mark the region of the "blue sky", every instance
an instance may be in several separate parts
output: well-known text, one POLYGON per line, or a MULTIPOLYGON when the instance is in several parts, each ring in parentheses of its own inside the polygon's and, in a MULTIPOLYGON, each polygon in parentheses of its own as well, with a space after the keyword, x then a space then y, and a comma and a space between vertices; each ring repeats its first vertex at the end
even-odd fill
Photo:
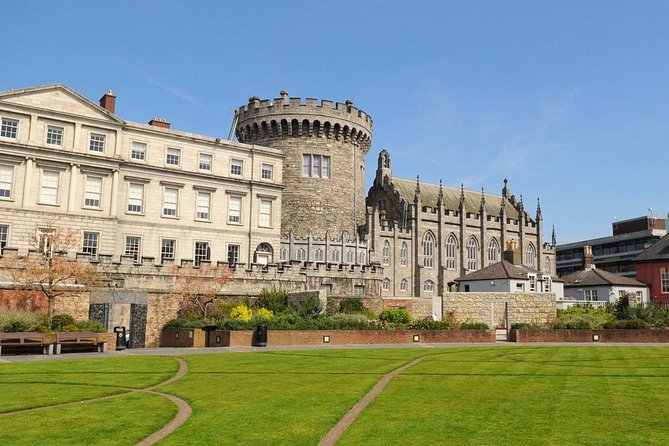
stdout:
POLYGON ((235 108, 246 103, 249 96, 274 98, 284 88, 293 96, 344 101, 349 98, 374 118, 373 144, 368 159, 368 186, 372 180, 379 150, 390 150, 395 175, 424 181, 500 193, 504 177, 514 193, 522 196, 532 211, 540 197, 546 227, 544 237, 550 239, 550 226, 555 225, 559 243, 610 235, 612 221, 649 214, 667 216, 669 121, 669 2, 663 1, 255 1, 113 1, 58 1, 11 0, 3 2, 5 12, 12 11, 11 19, 1 21, 0 34, 3 50, 0 90, 62 82, 95 102, 109 88, 117 95, 117 114, 124 119, 147 123, 154 115, 171 121, 173 128, 226 138, 235 108))

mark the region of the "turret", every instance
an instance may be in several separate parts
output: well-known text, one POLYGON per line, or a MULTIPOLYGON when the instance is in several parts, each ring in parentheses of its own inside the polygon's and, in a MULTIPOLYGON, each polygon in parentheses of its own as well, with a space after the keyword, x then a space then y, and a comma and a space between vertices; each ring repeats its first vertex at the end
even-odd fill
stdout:
POLYGON ((248 103, 235 111, 235 134, 240 142, 278 148, 284 152, 283 174, 282 215, 281 233, 286 236, 292 228, 298 237, 304 237, 310 231, 321 238, 326 231, 338 234, 343 232, 358 233, 358 226, 365 224, 365 198, 364 191, 365 169, 365 157, 371 146, 372 134, 372 118, 363 111, 353 106, 351 99, 343 103, 307 98, 304 103, 300 98, 290 98, 285 90, 274 100, 251 97, 248 103))

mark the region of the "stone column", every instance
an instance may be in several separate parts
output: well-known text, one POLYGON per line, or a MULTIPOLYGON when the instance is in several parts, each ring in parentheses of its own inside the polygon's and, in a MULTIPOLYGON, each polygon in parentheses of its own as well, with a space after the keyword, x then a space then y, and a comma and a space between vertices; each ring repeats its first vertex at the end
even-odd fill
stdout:
POLYGON ((75 203, 76 197, 76 190, 77 178, 79 174, 79 165, 72 163, 70 171, 70 178, 68 194, 68 201, 67 208, 68 212, 74 212, 75 203))
POLYGON ((110 217, 116 217, 117 215, 118 198, 119 182, 118 180, 119 176, 119 171, 116 169, 114 169, 112 175, 111 196, 110 209, 109 213, 110 217))
POLYGON ((23 187, 22 200, 22 207, 24 208, 27 206, 31 188, 33 169, 34 160, 32 158, 26 157, 26 167, 23 187))

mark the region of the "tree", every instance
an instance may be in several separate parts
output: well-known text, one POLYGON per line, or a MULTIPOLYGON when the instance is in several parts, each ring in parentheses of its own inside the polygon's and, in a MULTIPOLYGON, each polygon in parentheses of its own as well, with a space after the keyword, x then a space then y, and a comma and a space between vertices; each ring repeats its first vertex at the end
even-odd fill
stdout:
POLYGON ((87 288, 99 286, 103 283, 103 275, 92 264, 67 257, 67 253, 77 245, 78 237, 77 233, 73 228, 58 227, 51 224, 29 236, 29 243, 33 249, 27 257, 3 257, 0 261, 0 267, 7 271, 16 288, 41 292, 46 297, 48 305, 48 317, 53 318, 56 298, 70 293, 83 291, 87 288))
POLYGON ((232 274, 231 270, 225 266, 213 266, 206 264, 202 264, 196 268, 191 266, 185 267, 175 266, 173 270, 176 280, 172 294, 181 299, 181 313, 194 313, 199 317, 206 318, 208 307, 226 284, 230 281, 232 274))

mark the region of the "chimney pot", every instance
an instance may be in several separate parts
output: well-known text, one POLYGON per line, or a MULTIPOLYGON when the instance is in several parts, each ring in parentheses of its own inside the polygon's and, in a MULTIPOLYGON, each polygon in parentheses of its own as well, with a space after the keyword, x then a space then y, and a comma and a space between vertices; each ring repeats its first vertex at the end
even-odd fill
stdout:
POLYGON ((171 124, 166 120, 162 118, 156 117, 154 117, 154 118, 150 120, 148 124, 152 126, 168 129, 170 129, 171 124))

